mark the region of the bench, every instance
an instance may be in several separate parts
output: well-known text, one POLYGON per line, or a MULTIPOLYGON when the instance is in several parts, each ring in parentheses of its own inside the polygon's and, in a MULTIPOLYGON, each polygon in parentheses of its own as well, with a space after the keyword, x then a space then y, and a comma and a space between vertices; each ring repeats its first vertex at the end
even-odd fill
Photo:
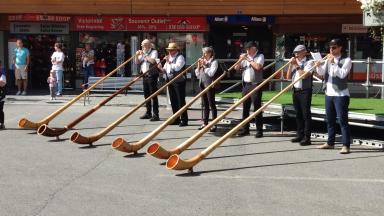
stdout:
MULTIPOLYGON (((109 77, 106 79, 91 90, 90 89, 89 93, 84 96, 84 106, 86 102, 86 100, 88 100, 88 105, 90 102, 90 94, 93 92, 115 92, 122 88, 130 81, 136 77, 109 77)), ((142 82, 143 81, 139 80, 133 84, 128 88, 130 89, 125 90, 125 96, 127 93, 127 91, 132 92, 136 92, 140 93, 143 92, 143 87, 142 82)), ((103 78, 101 77, 89 77, 88 82, 88 86, 92 85, 101 79, 103 78)))

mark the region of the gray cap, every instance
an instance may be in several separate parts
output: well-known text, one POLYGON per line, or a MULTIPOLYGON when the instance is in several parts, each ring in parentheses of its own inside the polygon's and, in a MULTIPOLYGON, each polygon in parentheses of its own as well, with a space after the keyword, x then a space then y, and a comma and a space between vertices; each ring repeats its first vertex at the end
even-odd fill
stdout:
POLYGON ((300 52, 306 50, 306 47, 303 45, 298 45, 298 47, 297 45, 293 51, 293 53, 300 52))

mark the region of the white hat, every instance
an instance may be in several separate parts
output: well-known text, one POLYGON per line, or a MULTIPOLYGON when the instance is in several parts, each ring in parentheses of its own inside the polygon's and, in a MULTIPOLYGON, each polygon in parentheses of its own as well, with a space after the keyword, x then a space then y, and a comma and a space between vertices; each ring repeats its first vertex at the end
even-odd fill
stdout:
POLYGON ((148 39, 144 39, 141 43, 141 45, 147 44, 151 44, 151 41, 148 39))
POLYGON ((297 45, 293 51, 293 53, 300 52, 306 50, 306 47, 303 45, 298 45, 298 47, 297 45))

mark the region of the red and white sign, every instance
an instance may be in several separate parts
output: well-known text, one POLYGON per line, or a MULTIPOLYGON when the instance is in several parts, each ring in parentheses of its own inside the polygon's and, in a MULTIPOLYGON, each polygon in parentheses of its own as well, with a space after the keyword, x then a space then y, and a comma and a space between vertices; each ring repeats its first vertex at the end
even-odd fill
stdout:
POLYGON ((77 31, 168 31, 172 31, 197 32, 202 32, 207 31, 207 22, 205 17, 181 17, 145 16, 74 16, 74 30, 77 31))
POLYGON ((8 21, 18 21, 37 22, 69 22, 71 18, 70 16, 54 15, 33 14, 17 14, 15 15, 9 15, 8 17, 8 21))

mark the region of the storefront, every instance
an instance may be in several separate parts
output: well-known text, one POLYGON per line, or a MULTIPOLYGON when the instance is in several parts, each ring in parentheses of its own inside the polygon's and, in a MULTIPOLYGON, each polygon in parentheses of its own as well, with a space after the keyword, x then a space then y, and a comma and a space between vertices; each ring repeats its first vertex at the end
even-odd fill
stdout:
MULTIPOLYGON (((8 47, 8 65, 11 73, 13 73, 13 68, 12 63, 17 39, 22 39, 24 46, 30 50, 31 63, 29 73, 29 88, 47 88, 47 79, 51 65, 50 57, 54 50, 54 43, 57 42, 63 43, 63 50, 67 57, 70 50, 70 35, 69 28, 71 16, 53 15, 29 14, 19 14, 17 15, 8 15, 9 28, 8 47)), ((65 83, 65 87, 70 87, 70 79, 71 81, 69 62, 66 58, 64 67, 65 83)), ((13 80, 13 75, 9 77, 13 80)))
MULTIPOLYGON (((110 16, 75 16, 72 28, 77 38, 76 53, 76 74, 77 78, 76 86, 80 85, 82 78, 82 70, 81 53, 86 43, 90 43, 94 49, 96 58, 95 71, 97 76, 101 76, 111 71, 129 57, 133 55, 140 47, 140 42, 144 39, 150 39, 158 51, 161 59, 166 53, 166 48, 169 42, 177 42, 181 51, 186 57, 186 61, 187 65, 194 63, 201 54, 201 49, 206 42, 207 34, 207 26, 206 17, 174 17, 152 16, 110 16)), ((129 76, 137 74, 137 65, 132 63, 118 71, 117 76, 129 76)))

